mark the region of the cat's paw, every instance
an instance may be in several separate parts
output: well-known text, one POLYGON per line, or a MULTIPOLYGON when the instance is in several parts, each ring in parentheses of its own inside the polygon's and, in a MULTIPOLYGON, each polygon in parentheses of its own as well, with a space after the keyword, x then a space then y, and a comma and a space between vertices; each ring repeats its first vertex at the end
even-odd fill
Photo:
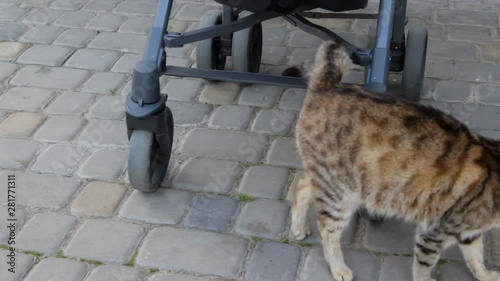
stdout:
POLYGON ((295 237, 295 239, 299 241, 304 239, 309 235, 311 234, 311 230, 309 226, 306 224, 301 226, 292 224, 291 229, 292 232, 295 237))
POLYGON ((353 278, 353 273, 351 269, 347 266, 345 265, 341 265, 343 266, 338 266, 334 269, 331 270, 332 275, 335 281, 352 281, 354 277, 353 278))

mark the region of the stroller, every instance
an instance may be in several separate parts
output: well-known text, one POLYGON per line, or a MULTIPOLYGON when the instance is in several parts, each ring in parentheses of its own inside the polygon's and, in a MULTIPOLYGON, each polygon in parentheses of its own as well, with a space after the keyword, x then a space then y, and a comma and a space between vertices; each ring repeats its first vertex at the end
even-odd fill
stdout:
POLYGON ((354 63, 365 68, 365 81, 364 88, 373 92, 382 93, 386 92, 389 72, 403 72, 403 94, 406 99, 418 100, 422 88, 427 44, 427 30, 423 28, 410 28, 406 37, 405 32, 407 0, 380 0, 379 14, 347 13, 326 13, 314 12, 319 8, 333 12, 340 12, 366 8, 368 0, 214 0, 224 6, 221 10, 208 13, 200 20, 200 26, 198 30, 182 33, 168 32, 167 27, 174 0, 159 0, 153 25, 148 40, 144 58, 135 66, 132 83, 132 89, 126 100, 126 121, 130 143, 128 166, 130 183, 134 188, 143 192, 153 192, 158 188, 166 173, 172 149, 173 137, 173 114, 166 105, 167 95, 160 93, 160 76, 165 75, 181 77, 188 77, 244 83, 257 83, 284 87, 307 88, 307 81, 301 78, 279 76, 258 73, 262 55, 262 22, 274 18, 281 17, 300 29, 324 40, 336 40, 342 43, 350 55, 354 63), (307 18, 351 18, 378 19, 376 38, 372 49, 358 48, 327 28, 310 22, 307 18), (197 42, 196 54, 197 68, 191 68, 167 65, 166 54, 169 48, 181 47, 192 42, 197 42), (232 57, 233 71, 224 71, 227 57, 232 57), (243 11, 252 12, 247 16, 242 16, 243 11))

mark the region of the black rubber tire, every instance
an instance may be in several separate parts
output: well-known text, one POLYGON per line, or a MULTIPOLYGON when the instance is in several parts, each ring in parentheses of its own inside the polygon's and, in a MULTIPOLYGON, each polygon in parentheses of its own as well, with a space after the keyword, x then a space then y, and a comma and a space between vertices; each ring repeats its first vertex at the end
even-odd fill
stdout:
POLYGON ((259 72, 262 57, 263 39, 262 24, 258 24, 249 28, 238 31, 233 34, 232 45, 232 62, 234 71, 255 73, 259 72))
MULTIPOLYGON (((215 38, 211 38, 197 42, 196 52, 196 56, 197 68, 204 69, 217 69, 218 61, 221 59, 217 52, 215 38)), ((200 29, 204 28, 211 27, 218 25, 222 23, 222 15, 220 11, 214 11, 216 10, 207 12, 203 15, 200 21, 199 27, 200 29)))
POLYGON ((428 33, 426 28, 418 27, 414 27, 409 29, 407 37, 407 41, 405 53, 404 67, 402 83, 404 99, 415 101, 419 100, 423 86, 427 48, 427 43, 428 33))

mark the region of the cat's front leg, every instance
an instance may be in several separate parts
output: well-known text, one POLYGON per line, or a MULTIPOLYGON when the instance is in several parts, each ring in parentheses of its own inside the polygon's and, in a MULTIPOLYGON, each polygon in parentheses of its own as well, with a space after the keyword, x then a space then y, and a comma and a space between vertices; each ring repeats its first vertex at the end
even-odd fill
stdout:
POLYGON ((473 274, 475 278, 481 281, 500 281, 500 273, 493 271, 487 270, 484 264, 484 246, 483 242, 482 235, 479 235, 459 240, 459 245, 460 249, 469 268, 473 274))
POLYGON ((304 179, 299 180, 295 196, 295 201, 292 208, 291 231, 297 240, 302 240, 311 233, 311 230, 307 223, 307 214, 310 207, 312 203, 314 195, 313 192, 314 192, 313 187, 307 175, 304 179))
POLYGON ((413 266, 413 281, 437 281, 431 277, 432 271, 440 257, 447 236, 439 229, 434 229, 430 231, 425 231, 418 227, 416 237, 414 261, 413 266))

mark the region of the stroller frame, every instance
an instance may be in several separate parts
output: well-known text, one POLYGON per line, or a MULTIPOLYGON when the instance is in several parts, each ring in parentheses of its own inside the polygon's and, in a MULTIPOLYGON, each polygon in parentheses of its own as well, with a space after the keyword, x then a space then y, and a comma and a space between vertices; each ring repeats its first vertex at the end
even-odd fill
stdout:
POLYGON ((354 63, 365 67, 365 89, 383 94, 387 89, 389 71, 402 71, 405 54, 405 32, 407 0, 380 0, 379 14, 296 12, 282 14, 272 10, 254 13, 245 17, 236 19, 236 17, 241 11, 229 6, 222 6, 222 24, 184 33, 168 32, 167 28, 174 0, 159 0, 153 25, 150 32, 145 53, 142 61, 138 62, 134 70, 131 93, 126 98, 126 120, 130 142, 129 167, 129 178, 133 187, 144 192, 155 191, 163 179, 170 159, 173 138, 173 118, 169 108, 165 104, 168 95, 160 94, 159 77, 162 75, 199 78, 245 83, 258 83, 286 87, 307 88, 306 79, 265 74, 172 66, 167 65, 168 61, 165 48, 181 47, 187 44, 220 36, 224 38, 233 33, 280 16, 300 29, 324 40, 336 40, 342 43, 350 55, 354 63), (378 19, 376 36, 373 49, 358 48, 340 36, 326 28, 310 22, 307 18, 353 18, 378 19))

